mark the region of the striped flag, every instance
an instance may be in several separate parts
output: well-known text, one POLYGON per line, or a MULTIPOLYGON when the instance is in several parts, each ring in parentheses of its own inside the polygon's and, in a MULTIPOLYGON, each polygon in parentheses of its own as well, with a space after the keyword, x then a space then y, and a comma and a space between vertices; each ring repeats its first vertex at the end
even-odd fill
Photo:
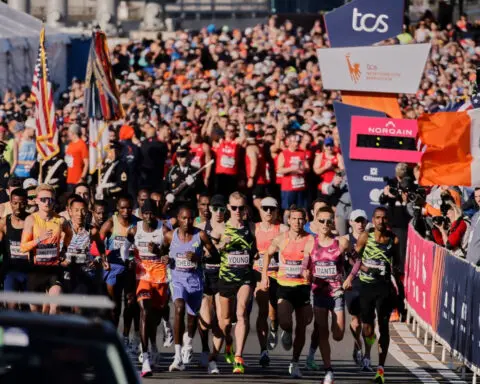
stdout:
POLYGON ((55 109, 53 95, 52 85, 50 81, 47 60, 47 56, 45 46, 45 28, 43 27, 40 33, 40 42, 37 60, 35 67, 31 93, 35 103, 36 142, 37 150, 43 161, 47 161, 59 152, 58 139, 58 135, 56 123, 55 109))

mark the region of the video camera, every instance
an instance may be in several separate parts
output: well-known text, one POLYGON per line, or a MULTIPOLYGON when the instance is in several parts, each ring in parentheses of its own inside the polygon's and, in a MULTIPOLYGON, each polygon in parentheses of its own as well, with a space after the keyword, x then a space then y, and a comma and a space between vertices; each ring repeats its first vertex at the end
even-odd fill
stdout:
POLYGON ((432 217, 432 222, 436 225, 442 226, 447 229, 450 224, 450 221, 447 215, 448 210, 452 207, 450 203, 454 203, 454 200, 449 193, 445 193, 441 195, 442 204, 441 202, 440 206, 441 216, 436 216, 432 217))

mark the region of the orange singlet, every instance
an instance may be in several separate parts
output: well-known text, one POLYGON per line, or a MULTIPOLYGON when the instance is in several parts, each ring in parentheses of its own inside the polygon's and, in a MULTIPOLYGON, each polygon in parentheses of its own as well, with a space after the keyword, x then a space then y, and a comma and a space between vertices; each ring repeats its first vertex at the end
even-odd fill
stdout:
POLYGON ((289 239, 289 232, 285 232, 283 242, 282 240, 283 249, 280 253, 279 258, 279 269, 277 275, 278 284, 284 286, 293 287, 303 285, 308 285, 309 283, 303 276, 302 271, 303 269, 302 264, 304 260, 304 251, 306 244, 312 237, 311 235, 306 235, 298 240, 293 240, 289 239))

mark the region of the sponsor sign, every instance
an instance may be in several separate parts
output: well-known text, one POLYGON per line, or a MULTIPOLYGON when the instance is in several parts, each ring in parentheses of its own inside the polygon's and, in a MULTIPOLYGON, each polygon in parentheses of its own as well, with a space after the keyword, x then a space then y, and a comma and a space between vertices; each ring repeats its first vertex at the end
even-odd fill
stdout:
POLYGON ((338 102, 334 102, 334 106, 340 138, 340 143, 342 151, 353 209, 363 209, 370 218, 373 213, 374 209, 380 205, 379 198, 386 184, 384 181, 385 176, 392 177, 395 173, 395 167, 396 163, 391 163, 375 161, 356 160, 352 160, 350 154, 350 148, 351 120, 353 116, 385 117, 384 113, 377 111, 361 108, 338 102))
POLYGON ((413 94, 417 92, 428 54, 430 50, 430 44, 413 44, 405 45, 319 49, 317 52, 324 89, 369 92, 400 93, 413 94))
POLYGON ((347 47, 371 45, 375 43, 395 36, 402 33, 403 27, 404 0, 390 0, 386 1, 370 0, 355 0, 325 15, 325 22, 331 47, 347 47))
MULTIPOLYGON (((472 336, 471 349, 470 353, 471 355, 471 362, 478 367, 480 364, 480 300, 478 300, 478 292, 480 292, 480 273, 477 271, 474 276, 473 283, 473 292, 475 292, 471 299, 472 311, 470 311, 471 317, 471 332, 472 336)), ((468 358, 468 353, 466 357, 468 358)))
POLYGON ((371 160, 396 162, 419 163, 422 153, 416 149, 416 138, 418 130, 418 125, 416 120, 404 119, 395 119, 371 117, 359 116, 353 116, 352 120, 350 142, 350 158, 358 160, 371 160))

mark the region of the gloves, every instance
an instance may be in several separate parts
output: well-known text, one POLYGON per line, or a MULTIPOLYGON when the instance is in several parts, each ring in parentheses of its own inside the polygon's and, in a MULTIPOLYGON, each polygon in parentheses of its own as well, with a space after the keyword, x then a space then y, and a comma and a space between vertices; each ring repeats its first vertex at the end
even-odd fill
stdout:
POLYGON ((166 195, 166 201, 171 204, 175 201, 175 196, 171 193, 170 193, 166 195))
POLYGON ((188 175, 185 180, 186 184, 189 186, 191 186, 193 183, 194 185, 195 179, 190 175, 188 175))

